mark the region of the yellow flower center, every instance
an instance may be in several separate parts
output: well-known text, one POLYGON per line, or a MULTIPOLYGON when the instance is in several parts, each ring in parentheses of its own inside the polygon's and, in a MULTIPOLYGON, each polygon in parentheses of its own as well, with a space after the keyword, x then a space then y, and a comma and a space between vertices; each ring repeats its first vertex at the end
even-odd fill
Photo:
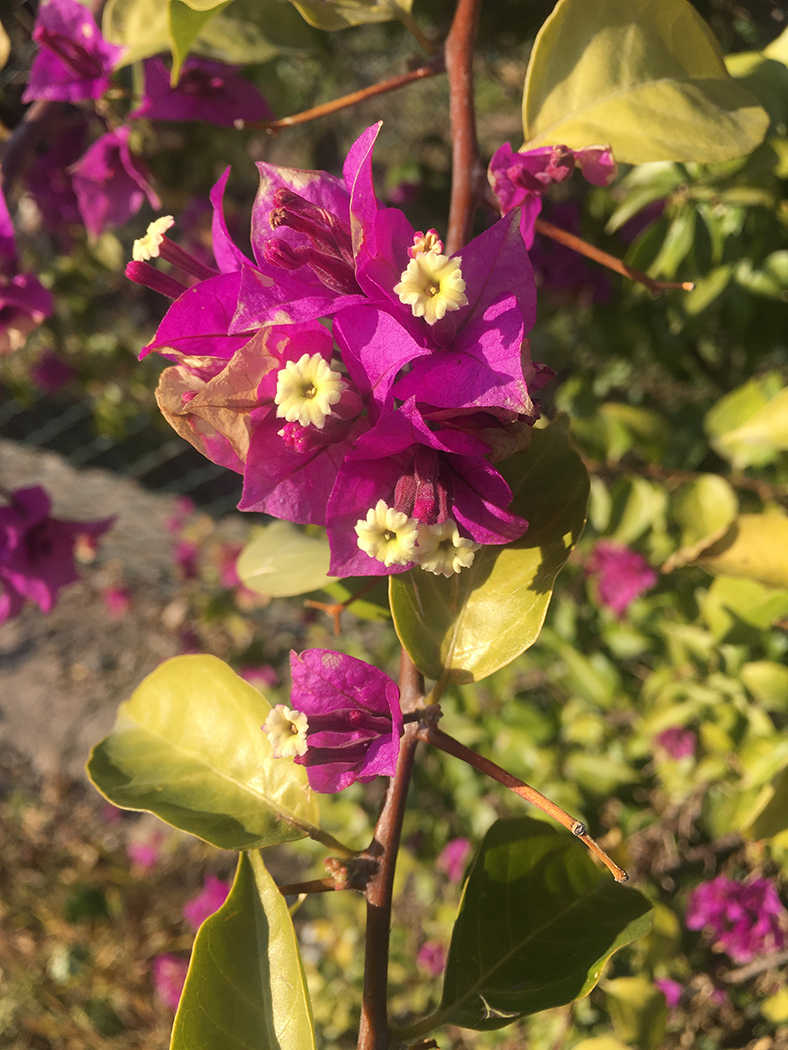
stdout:
POLYGON ((346 384, 339 373, 332 370, 320 354, 304 354, 297 362, 289 361, 278 374, 276 394, 274 400, 277 407, 277 417, 306 426, 310 424, 321 430, 331 412, 331 406, 338 402, 346 388, 346 384))
POLYGON ((403 565, 415 560, 415 550, 418 537, 418 522, 404 513, 391 508, 381 499, 368 512, 365 519, 360 519, 355 526, 358 547, 370 556, 382 562, 388 567, 392 565, 403 565))
POLYGON ((145 236, 133 242, 132 255, 134 261, 145 261, 159 256, 161 243, 167 230, 173 226, 175 221, 173 216, 161 216, 160 218, 150 223, 145 236))

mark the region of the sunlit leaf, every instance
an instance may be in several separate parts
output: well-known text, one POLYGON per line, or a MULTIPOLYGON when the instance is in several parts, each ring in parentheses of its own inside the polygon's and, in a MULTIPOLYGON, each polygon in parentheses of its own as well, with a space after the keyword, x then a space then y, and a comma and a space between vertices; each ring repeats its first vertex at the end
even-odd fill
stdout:
POLYGON ((769 587, 755 580, 728 576, 719 576, 712 583, 703 602, 703 615, 717 641, 755 643, 760 632, 770 627, 777 620, 788 615, 788 590, 769 587))
POLYGON ((294 5, 309 24, 319 29, 330 31, 334 31, 357 25, 389 21, 402 18, 403 13, 409 13, 412 6, 412 0, 292 0, 294 5))
POLYGON ((644 976, 620 978, 606 982, 604 989, 606 996, 606 1005, 610 1013, 616 1034, 624 1040, 637 1046, 643 1050, 657 1050, 661 1047, 667 1020, 667 1007, 665 996, 653 982, 644 976))
POLYGON ((748 691, 768 710, 788 713, 788 668, 784 664, 763 660, 747 662, 741 668, 741 679, 748 691))
POLYGON ((630 163, 664 160, 715 162, 744 156, 753 150, 766 133, 769 118, 752 94, 728 75, 720 49, 709 28, 687 0, 600 0, 559 0, 537 37, 528 67, 523 102, 524 137, 529 148, 547 144, 565 144, 573 148, 610 143, 618 160, 630 163))
POLYGON ((663 519, 667 500, 665 490, 661 487, 638 475, 617 480, 611 491, 612 506, 608 531, 610 538, 619 543, 629 545, 638 539, 657 522, 663 519))
POLYGON ((237 564, 237 572, 244 585, 259 593, 276 597, 294 596, 320 589, 336 578, 327 575, 330 558, 328 541, 325 536, 310 535, 287 522, 277 520, 256 530, 239 557, 237 564))
POLYGON ((760 466, 773 461, 780 451, 788 450, 788 387, 783 387, 781 379, 776 372, 754 378, 721 399, 710 409, 705 418, 705 428, 714 449, 730 461, 738 470, 749 466, 760 466))
POLYGON ((479 1030, 499 1029, 525 1015, 564 1004, 587 994, 598 981, 606 961, 621 946, 646 933, 651 923, 651 905, 641 893, 614 883, 609 873, 596 867, 585 848, 571 836, 531 817, 500 819, 489 830, 472 865, 452 935, 441 1002, 435 1014, 406 1029, 408 1040, 448 1023, 479 1030))
POLYGON ((778 513, 740 515, 720 540, 704 550, 696 562, 712 573, 741 577, 757 581, 772 587, 788 588, 788 517, 778 513))
POLYGON ((212 656, 179 656, 163 663, 142 682, 129 701, 120 705, 114 731, 93 749, 87 768, 91 779, 101 793, 120 808, 149 810, 169 823, 224 849, 249 849, 304 837, 319 821, 318 805, 308 785, 305 769, 288 759, 274 759, 268 739, 261 727, 271 708, 260 692, 235 674, 226 664, 212 656))
POLYGON ((173 58, 171 81, 173 85, 177 84, 181 67, 196 39, 214 17, 222 10, 228 7, 232 0, 222 0, 218 3, 210 3, 205 6, 197 6, 196 0, 169 0, 169 26, 170 46, 173 58))
POLYGON ((588 475, 580 457, 570 444, 564 421, 559 419, 546 429, 535 430, 529 451, 511 457, 501 468, 513 492, 512 510, 530 520, 529 529, 521 540, 503 547, 488 546, 479 551, 471 567, 448 579, 416 569, 390 580, 390 603, 398 636, 418 667, 428 677, 456 682, 477 681, 504 666, 535 642, 543 625, 555 578, 578 539, 584 525, 589 491, 588 475))
POLYGON ((163 51, 170 51, 168 5, 160 0, 108 0, 102 14, 102 33, 106 39, 127 49, 122 56, 120 65, 127 65, 163 51))
POLYGON ((732 486, 718 474, 701 474, 695 479, 679 486, 671 496, 670 507, 672 515, 681 530, 680 549, 668 558, 663 566, 663 571, 667 572, 696 560, 701 553, 726 534, 737 513, 738 500, 732 486))
POLYGON ((753 808, 753 813, 746 821, 742 831, 750 837, 756 839, 772 838, 788 829, 788 766, 779 772, 772 783, 763 789, 753 808))
POLYGON ((240 855, 236 876, 230 895, 220 909, 203 923, 196 936, 187 978, 173 1028, 170 1050, 313 1050, 315 1043, 310 1001, 289 909, 258 853, 240 855))

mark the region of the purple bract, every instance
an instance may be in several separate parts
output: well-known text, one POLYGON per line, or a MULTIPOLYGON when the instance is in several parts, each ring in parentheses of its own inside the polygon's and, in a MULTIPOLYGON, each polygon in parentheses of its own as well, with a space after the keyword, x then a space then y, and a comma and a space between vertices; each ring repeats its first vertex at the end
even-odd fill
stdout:
POLYGON ((745 883, 720 875, 714 879, 701 884, 694 889, 688 900, 685 917, 686 926, 693 931, 708 928, 708 933, 720 950, 725 952, 735 963, 744 964, 761 955, 782 950, 785 945, 788 916, 774 885, 769 879, 761 878, 745 883))
POLYGON ((129 119, 140 118, 163 121, 200 121, 231 127, 236 120, 253 121, 269 119, 274 115, 260 92, 250 83, 239 76, 236 67, 194 56, 184 61, 177 85, 171 87, 169 71, 160 56, 145 60, 145 88, 141 105, 129 115, 129 119))
POLYGON ((602 540, 596 546, 586 566, 586 573, 596 578, 598 601, 620 618, 634 599, 652 587, 657 582, 657 575, 642 555, 626 546, 602 540))

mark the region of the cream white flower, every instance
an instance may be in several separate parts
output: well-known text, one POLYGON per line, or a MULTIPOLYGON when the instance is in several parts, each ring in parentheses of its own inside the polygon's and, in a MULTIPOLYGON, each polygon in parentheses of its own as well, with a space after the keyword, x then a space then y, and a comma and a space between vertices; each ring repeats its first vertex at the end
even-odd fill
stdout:
POLYGON ((460 536, 456 523, 450 518, 442 523, 431 525, 420 525, 415 559, 421 568, 436 575, 450 576, 460 572, 464 568, 470 567, 480 546, 469 539, 460 536))
POLYGON ((173 216, 167 215, 153 221, 149 225, 145 236, 134 241, 132 251, 133 261, 145 261, 159 256, 161 243, 167 230, 173 226, 175 221, 173 216))
POLYGON ((447 312, 458 310, 469 303, 464 293, 466 285, 461 273, 460 258, 451 258, 433 251, 428 251, 414 255, 401 275, 400 281, 393 289, 402 303, 410 306, 414 317, 424 317, 428 325, 433 325, 444 317, 447 312))
POLYGON ((267 734, 273 750, 274 757, 279 758, 286 757, 303 756, 308 748, 306 737, 308 726, 307 716, 303 713, 296 710, 292 710, 283 704, 277 704, 270 712, 262 728, 267 734))
POLYGON ((304 426, 311 424, 321 430, 331 412, 331 406, 338 402, 346 388, 346 384, 339 373, 332 370, 320 354, 304 354, 297 362, 289 361, 279 373, 277 379, 277 388, 274 400, 277 406, 277 417, 284 418, 288 423, 297 422, 304 426))
POLYGON ((370 556, 382 562, 388 567, 392 565, 403 565, 415 560, 415 549, 418 536, 418 522, 404 513, 388 507, 384 500, 380 499, 367 513, 366 519, 359 519, 355 526, 358 547, 370 556))

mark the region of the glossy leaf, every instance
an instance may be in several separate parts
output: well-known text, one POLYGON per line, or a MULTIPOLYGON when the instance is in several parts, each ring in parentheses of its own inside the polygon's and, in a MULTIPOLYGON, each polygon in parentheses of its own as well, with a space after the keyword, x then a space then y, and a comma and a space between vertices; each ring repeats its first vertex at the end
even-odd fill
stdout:
POLYGON ((237 564, 237 572, 244 585, 259 593, 275 597, 288 597, 318 590, 335 579, 327 575, 330 558, 329 544, 325 536, 314 536, 287 522, 277 520, 256 530, 239 557, 237 564))
POLYGON ((419 669, 430 678, 455 682, 477 681, 507 664, 535 642, 542 627, 556 577, 584 527, 589 490, 588 475, 580 457, 570 444, 564 420, 559 419, 546 429, 535 430, 529 451, 512 457, 500 467, 513 492, 512 510, 530 520, 529 528, 521 540, 503 547, 489 546, 479 551, 471 567, 448 579, 416 569, 390 579, 390 602, 397 634, 419 669))
POLYGON ((527 72, 523 102, 524 137, 529 148, 549 144, 565 144, 575 149, 594 144, 610 143, 618 160, 628 163, 667 160, 713 162, 748 155, 764 137, 769 119, 752 94, 729 76, 713 33, 687 0, 600 0, 560 0, 537 36, 527 72))
POLYGON ((258 853, 240 855, 232 892, 220 909, 204 922, 197 933, 185 986, 174 1023, 170 1050, 314 1050, 315 1040, 309 996, 289 909, 258 853))
POLYGON ((651 922, 651 904, 638 892, 615 883, 609 873, 596 867, 585 848, 569 834, 529 817, 499 819, 488 832, 472 865, 452 935, 441 1002, 436 1013, 402 1032, 409 1040, 446 1023, 479 1030, 498 1029, 528 1014, 568 1003, 589 993, 599 979, 606 960, 620 947, 647 932, 651 922))
POLYGON ((667 559, 662 570, 667 572, 694 561, 703 551, 725 535, 735 518, 739 503, 732 487, 724 478, 716 474, 702 474, 697 479, 680 485, 672 495, 670 505, 672 516, 681 529, 680 549, 667 559))
POLYGON ((357 25, 401 19, 404 13, 409 13, 412 6, 412 0, 291 0, 309 25, 327 31, 334 31, 357 25))
POLYGON ((780 452, 788 449, 788 387, 784 387, 780 375, 773 372, 754 378, 721 399, 706 414, 704 425, 713 448, 732 463, 737 470, 750 466, 760 466, 773 461, 780 452))
POLYGON ((226 664, 212 656, 180 656, 164 662, 142 682, 129 701, 120 705, 114 731, 94 748, 86 768, 93 783, 104 796, 121 808, 151 811, 170 824, 225 849, 250 849, 304 837, 319 821, 317 801, 308 786, 305 769, 286 759, 275 759, 262 725, 271 707, 259 691, 236 675, 226 664))
POLYGON ((778 513, 740 515, 720 540, 705 549, 696 562, 712 573, 741 577, 760 582, 770 587, 788 588, 788 517, 778 513))

